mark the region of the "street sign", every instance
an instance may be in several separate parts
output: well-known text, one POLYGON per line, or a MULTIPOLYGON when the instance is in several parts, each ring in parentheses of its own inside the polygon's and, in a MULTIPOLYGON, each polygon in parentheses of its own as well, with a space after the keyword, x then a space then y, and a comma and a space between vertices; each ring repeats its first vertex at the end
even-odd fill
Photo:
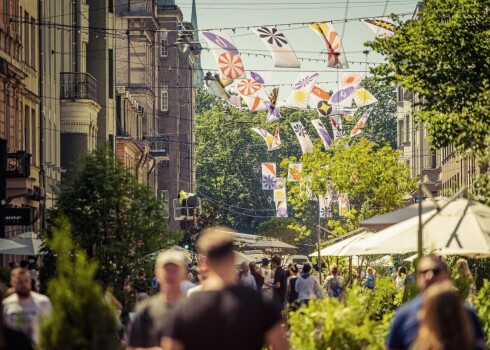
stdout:
POLYGON ((5 207, 5 226, 28 226, 32 224, 33 212, 33 208, 17 208, 5 207))

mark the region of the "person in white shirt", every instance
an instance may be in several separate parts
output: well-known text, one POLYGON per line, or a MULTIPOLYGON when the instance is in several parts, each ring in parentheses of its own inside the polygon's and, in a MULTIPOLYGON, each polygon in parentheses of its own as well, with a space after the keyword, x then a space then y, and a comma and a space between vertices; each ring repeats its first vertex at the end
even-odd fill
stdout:
POLYGON ((11 273, 11 285, 15 292, 11 295, 2 301, 5 324, 9 327, 25 333, 35 345, 40 345, 40 326, 42 319, 51 315, 52 311, 52 305, 48 297, 32 291, 31 288, 31 275, 28 269, 21 268, 15 268, 11 273))
POLYGON ((250 270, 249 266, 247 262, 242 262, 241 265, 241 271, 239 275, 239 284, 253 289, 257 291, 257 284, 256 286, 255 278, 250 274, 250 270))
POLYGON ((323 292, 318 281, 315 277, 310 274, 312 269, 312 265, 310 263, 306 263, 303 268, 303 273, 297 280, 295 285, 295 289, 298 294, 298 301, 300 305, 304 304, 308 304, 311 299, 318 299, 323 297, 323 292))

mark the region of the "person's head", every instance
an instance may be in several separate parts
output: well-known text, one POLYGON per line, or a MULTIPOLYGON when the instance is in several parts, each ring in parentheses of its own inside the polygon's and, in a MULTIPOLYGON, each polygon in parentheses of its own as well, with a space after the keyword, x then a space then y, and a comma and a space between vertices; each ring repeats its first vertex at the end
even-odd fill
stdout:
POLYGON ((22 268, 16 268, 11 271, 10 279, 11 285, 13 289, 20 299, 28 298, 30 296, 31 288, 31 276, 29 270, 22 268))
POLYGON ((233 280, 236 273, 234 268, 235 264, 235 255, 233 250, 234 244, 234 237, 232 233, 220 231, 219 228, 211 228, 203 230, 197 242, 199 251, 205 258, 203 263, 207 265, 209 273, 217 273, 222 279, 229 280, 233 280))
POLYGON ((180 291, 180 285, 186 276, 186 261, 184 256, 181 252, 175 251, 167 251, 158 255, 155 265, 155 275, 160 287, 160 292, 164 293, 169 292, 175 292, 180 291))
POLYGON ((18 267, 18 266, 17 262, 13 261, 9 263, 10 270, 11 269, 13 269, 18 267))
POLYGON ((366 270, 366 273, 370 275, 373 275, 374 273, 374 269, 372 267, 368 267, 366 270))
POLYGON ((458 275, 463 276, 470 277, 472 276, 467 259, 462 259, 458 259, 456 263, 456 267, 458 275))
POLYGON ((271 263, 271 267, 273 268, 277 268, 281 266, 281 258, 278 256, 274 256, 273 258, 272 256, 271 263))
POLYGON ((417 285, 421 290, 425 290, 433 284, 447 280, 449 280, 449 276, 446 265, 442 261, 440 257, 433 255, 429 255, 424 257, 419 261, 418 266, 417 285))
POLYGON ((251 273, 254 274, 257 272, 257 267, 255 263, 256 262, 250 262, 249 264, 249 268, 251 273))
POLYGON ((449 280, 448 280, 429 286, 424 295, 424 299, 423 304, 418 316, 420 320, 420 330, 415 344, 423 344, 426 349, 473 349, 473 332, 468 314, 456 290, 449 280))
POLYGON ((196 271, 197 271, 197 279, 200 281, 198 282, 203 282, 207 277, 208 269, 207 271, 207 266, 204 264, 202 264, 202 265, 198 267, 196 271))
POLYGON ((407 274, 407 270, 405 266, 400 266, 398 269, 397 274, 398 276, 402 276, 404 274, 406 275, 407 274))
POLYGON ((29 262, 26 260, 21 260, 20 263, 20 268, 24 268, 27 269, 29 265, 29 262))
POLYGON ((303 273, 306 274, 307 274, 311 273, 312 267, 311 263, 305 263, 303 267, 303 273))
POLYGON ((269 263, 269 259, 267 258, 263 258, 262 261, 262 267, 268 267, 269 263))
POLYGON ((240 264, 241 270, 244 274, 248 274, 250 270, 249 265, 245 262, 243 262, 240 264))
POLYGON ((329 270, 331 274, 335 276, 336 275, 338 274, 338 268, 337 264, 333 263, 329 266, 329 270))
POLYGON ((298 266, 296 265, 298 264, 292 264, 292 265, 289 269, 290 272, 292 276, 296 276, 298 274, 299 270, 298 266))

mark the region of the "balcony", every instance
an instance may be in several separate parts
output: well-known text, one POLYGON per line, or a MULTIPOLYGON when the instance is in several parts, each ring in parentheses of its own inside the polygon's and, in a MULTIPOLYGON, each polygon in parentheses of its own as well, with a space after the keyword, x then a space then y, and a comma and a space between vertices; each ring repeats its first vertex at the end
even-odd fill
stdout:
POLYGON ((97 95, 97 80, 88 73, 83 73, 79 72, 77 73, 60 73, 60 98, 73 100, 80 99, 87 99, 91 100, 96 101, 97 95))
POLYGON ((19 151, 15 153, 8 153, 7 158, 7 165, 6 178, 30 178, 30 161, 31 155, 23 151, 19 151))
POLYGON ((162 135, 160 136, 147 137, 145 138, 149 143, 150 151, 150 155, 151 155, 159 160, 163 160, 168 159, 168 155, 169 141, 167 136, 162 135))

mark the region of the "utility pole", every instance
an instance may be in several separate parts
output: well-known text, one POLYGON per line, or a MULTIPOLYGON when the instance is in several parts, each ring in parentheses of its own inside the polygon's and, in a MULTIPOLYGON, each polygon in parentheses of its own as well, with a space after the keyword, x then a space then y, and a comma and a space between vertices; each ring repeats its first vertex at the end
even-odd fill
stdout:
POLYGON ((43 47, 44 43, 43 38, 43 0, 38 0, 38 20, 39 24, 38 31, 38 55, 39 65, 38 69, 39 93, 40 102, 39 109, 39 124, 40 128, 39 135, 39 155, 40 153, 39 162, 39 177, 41 192, 41 200, 39 205, 41 225, 41 230, 46 229, 46 216, 45 218, 46 210, 46 178, 44 160, 44 87, 44 60, 43 47))
POLYGON ((5 218, 6 196, 6 175, 7 153, 7 141, 3 139, 0 139, 0 237, 5 237, 5 218))

